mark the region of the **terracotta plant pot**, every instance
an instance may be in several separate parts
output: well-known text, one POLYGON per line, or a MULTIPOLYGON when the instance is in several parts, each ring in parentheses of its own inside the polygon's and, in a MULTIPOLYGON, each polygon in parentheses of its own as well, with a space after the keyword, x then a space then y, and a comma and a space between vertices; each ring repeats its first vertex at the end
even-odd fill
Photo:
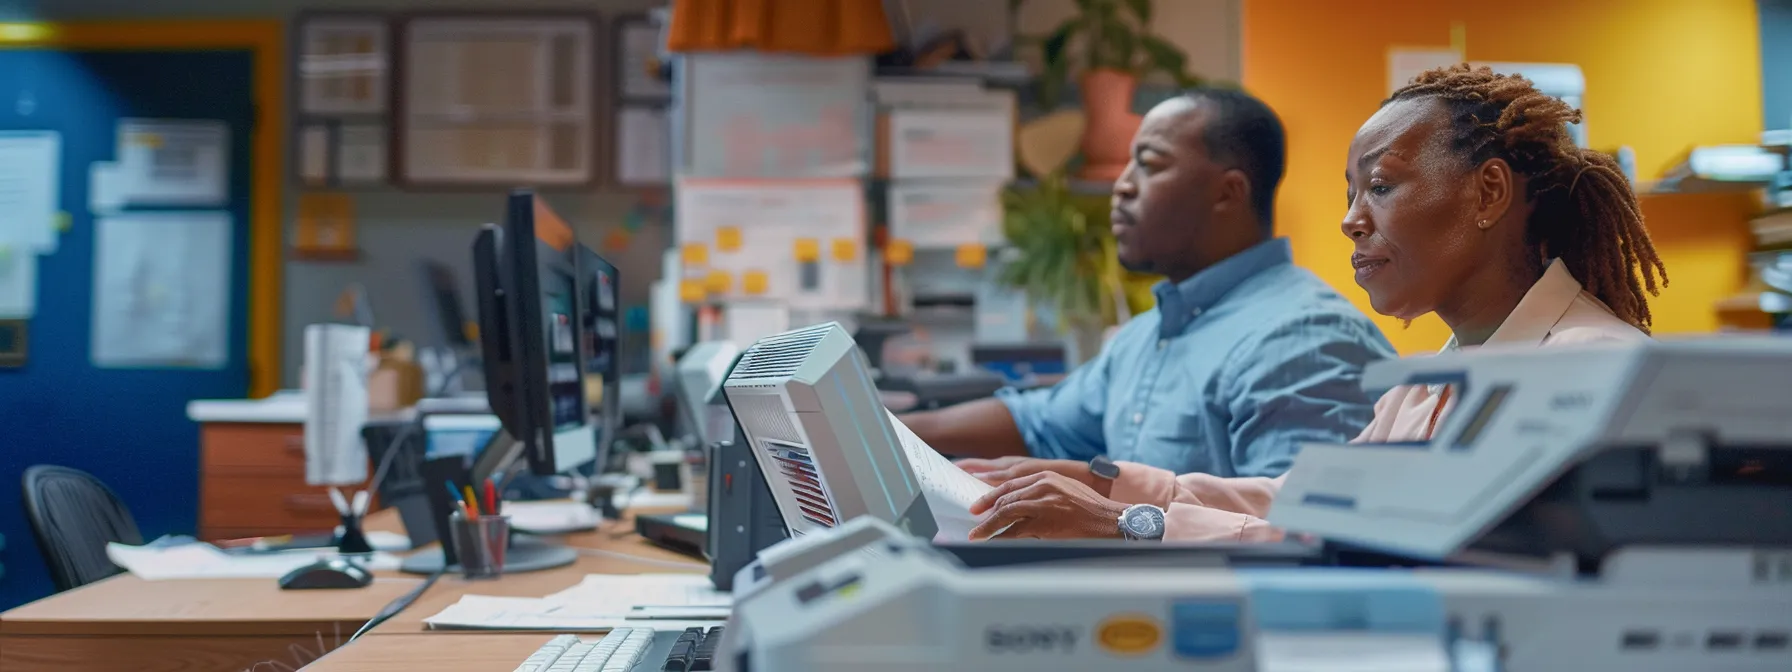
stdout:
POLYGON ((1132 73, 1111 69, 1095 69, 1084 74, 1081 80, 1081 98, 1087 121, 1081 143, 1081 152, 1084 162, 1078 175, 1081 179, 1110 182, 1119 177, 1129 160, 1131 142, 1141 123, 1143 117, 1130 111, 1138 80, 1132 73))

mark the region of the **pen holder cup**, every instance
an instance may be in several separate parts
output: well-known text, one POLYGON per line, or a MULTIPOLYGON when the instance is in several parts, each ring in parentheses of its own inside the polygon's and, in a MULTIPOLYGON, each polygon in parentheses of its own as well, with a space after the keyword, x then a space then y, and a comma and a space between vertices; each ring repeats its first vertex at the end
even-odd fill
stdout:
POLYGON ((495 579, 502 575, 510 533, 510 522, 508 516, 496 515, 482 515, 474 517, 455 515, 450 522, 452 541, 463 577, 467 579, 495 579))

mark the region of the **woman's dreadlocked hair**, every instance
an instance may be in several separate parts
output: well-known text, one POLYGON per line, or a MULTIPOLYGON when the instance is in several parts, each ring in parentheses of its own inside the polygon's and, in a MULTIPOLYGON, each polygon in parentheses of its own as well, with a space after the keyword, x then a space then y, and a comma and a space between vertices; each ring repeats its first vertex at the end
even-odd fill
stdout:
POLYGON ((1541 92, 1526 77, 1495 74, 1491 69, 1460 64, 1424 72, 1384 102, 1434 98, 1447 103, 1455 131, 1454 145, 1473 166, 1498 157, 1529 179, 1526 200, 1534 206, 1527 224, 1527 241, 1550 256, 1559 257, 1584 288, 1605 303, 1620 318, 1647 333, 1653 319, 1645 296, 1658 294, 1657 280, 1666 287, 1667 273, 1650 240, 1635 193, 1612 156, 1576 147, 1567 125, 1581 121, 1581 112, 1541 92))

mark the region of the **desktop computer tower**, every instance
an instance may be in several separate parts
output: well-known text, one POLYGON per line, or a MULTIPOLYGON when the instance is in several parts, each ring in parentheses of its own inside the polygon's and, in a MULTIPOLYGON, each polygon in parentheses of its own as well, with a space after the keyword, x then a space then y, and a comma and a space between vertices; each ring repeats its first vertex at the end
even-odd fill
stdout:
POLYGON ((768 484, 744 439, 714 444, 710 450, 708 473, 709 477, 708 514, 709 542, 706 549, 712 565, 710 577, 717 590, 731 590, 736 572, 754 561, 760 551, 787 538, 788 534, 768 484))

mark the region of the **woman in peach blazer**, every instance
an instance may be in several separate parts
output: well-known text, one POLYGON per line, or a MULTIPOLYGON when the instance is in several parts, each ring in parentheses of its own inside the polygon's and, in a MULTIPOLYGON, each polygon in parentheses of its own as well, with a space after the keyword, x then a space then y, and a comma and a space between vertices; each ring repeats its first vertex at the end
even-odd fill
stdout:
MULTIPOLYGON (((1651 319, 1646 297, 1667 280, 1643 224, 1635 193, 1611 157, 1576 147, 1566 127, 1581 114, 1522 78, 1460 65, 1426 72, 1393 95, 1361 128, 1351 144, 1346 169, 1349 202, 1341 230, 1356 244, 1351 263, 1376 312, 1408 320, 1435 312, 1454 332, 1445 350, 1492 344, 1541 346, 1646 338, 1651 319)), ((1117 519, 1129 504, 1152 504, 1165 509, 1165 540, 1275 540, 1282 534, 1263 520, 1284 478, 1226 478, 1203 474, 1182 474, 1122 461, 1113 481, 1094 477, 1085 462, 1006 458, 961 462, 961 466, 998 486, 971 508, 985 518, 970 538, 1013 537, 1064 538, 1121 537, 1117 519)), ((1425 440, 1452 406, 1450 387, 1421 385, 1394 387, 1377 402, 1373 419, 1356 442, 1425 440)))

